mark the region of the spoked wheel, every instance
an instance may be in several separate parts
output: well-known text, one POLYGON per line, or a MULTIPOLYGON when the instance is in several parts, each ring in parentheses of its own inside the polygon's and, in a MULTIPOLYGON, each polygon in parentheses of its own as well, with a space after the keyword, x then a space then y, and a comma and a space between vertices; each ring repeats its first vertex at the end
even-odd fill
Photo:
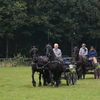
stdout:
POLYGON ((98 68, 98 78, 100 78, 100 68, 98 68))
POLYGON ((70 86, 71 84, 71 73, 69 71, 67 74, 66 82, 67 80, 67 85, 70 86))
POLYGON ((94 71, 94 78, 97 79, 98 77, 98 70, 96 68, 94 71))
POLYGON ((72 81, 73 85, 75 85, 77 81, 77 75, 75 71, 72 73, 72 81))

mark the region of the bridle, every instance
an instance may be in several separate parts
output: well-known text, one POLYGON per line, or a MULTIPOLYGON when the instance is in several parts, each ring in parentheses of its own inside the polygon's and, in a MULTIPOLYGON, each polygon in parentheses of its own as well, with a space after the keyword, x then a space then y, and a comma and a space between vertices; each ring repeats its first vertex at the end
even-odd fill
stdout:
POLYGON ((51 53, 51 49, 50 45, 47 45, 46 48, 46 56, 51 57, 52 56, 51 53))
POLYGON ((31 53, 32 53, 31 57, 32 56, 34 62, 36 62, 38 59, 38 49, 36 48, 32 48, 31 53))
POLYGON ((73 57, 76 57, 79 52, 78 48, 76 46, 73 51, 73 57))

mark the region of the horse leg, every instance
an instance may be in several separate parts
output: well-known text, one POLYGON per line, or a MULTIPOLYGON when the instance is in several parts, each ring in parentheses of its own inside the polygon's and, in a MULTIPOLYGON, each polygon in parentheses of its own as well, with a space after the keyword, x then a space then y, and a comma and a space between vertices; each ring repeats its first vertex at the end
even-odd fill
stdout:
POLYGON ((52 77, 52 73, 49 69, 50 79, 51 83, 51 87, 54 87, 53 78, 52 77))
POLYGON ((58 87, 59 83, 59 73, 57 72, 54 74, 56 83, 55 87, 58 87))
POLYGON ((82 73, 83 75, 81 66, 78 66, 76 69, 77 77, 78 75, 78 80, 81 79, 82 79, 82 73))
POLYGON ((56 77, 56 83, 55 87, 58 87, 59 81, 57 77, 57 74, 56 77))
POLYGON ((43 75, 43 82, 44 80, 43 85, 44 86, 46 86, 46 70, 44 70, 43 75))
POLYGON ((46 70, 45 77, 47 81, 46 81, 48 85, 50 82, 50 77, 49 70, 46 70))
POLYGON ((59 74, 58 85, 58 87, 61 83, 61 77, 62 71, 60 71, 59 74))
POLYGON ((32 82, 34 87, 36 87, 36 83, 34 79, 34 74, 35 72, 32 68, 32 82))
POLYGON ((58 87, 61 83, 61 77, 62 71, 58 72, 56 74, 56 86, 54 87, 58 87))
POLYGON ((82 66, 83 74, 83 79, 85 79, 86 69, 85 65, 82 66))
POLYGON ((79 81, 79 77, 78 68, 76 68, 76 71, 78 78, 79 81))
POLYGON ((83 79, 85 79, 85 72, 83 70, 83 79))
POLYGON ((41 71, 39 74, 39 85, 37 86, 41 86, 41 71))

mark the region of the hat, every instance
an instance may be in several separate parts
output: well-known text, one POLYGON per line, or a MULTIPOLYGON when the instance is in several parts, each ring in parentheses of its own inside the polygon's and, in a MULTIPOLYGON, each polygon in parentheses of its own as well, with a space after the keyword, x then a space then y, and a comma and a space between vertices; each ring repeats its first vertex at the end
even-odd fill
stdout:
POLYGON ((91 46, 91 49, 95 47, 91 46))
POLYGON ((86 46, 85 42, 84 44, 83 42, 82 46, 86 46))

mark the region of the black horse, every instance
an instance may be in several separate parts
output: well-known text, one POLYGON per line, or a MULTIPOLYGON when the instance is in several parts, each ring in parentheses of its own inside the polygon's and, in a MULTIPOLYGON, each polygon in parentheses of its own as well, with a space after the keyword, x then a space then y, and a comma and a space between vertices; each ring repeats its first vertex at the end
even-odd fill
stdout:
POLYGON ((73 50, 73 57, 74 57, 73 61, 77 66, 76 70, 78 77, 78 79, 82 78, 82 74, 83 75, 83 79, 85 79, 86 69, 86 62, 84 61, 86 61, 84 57, 80 55, 79 54, 79 50, 78 46, 75 46, 73 50))
POLYGON ((56 87, 58 87, 60 84, 61 75, 63 70, 63 59, 61 58, 57 58, 54 53, 53 50, 52 46, 49 44, 47 45, 46 46, 46 56, 49 58, 50 62, 48 65, 48 70, 49 68, 51 82, 51 86, 54 87, 54 85, 53 78, 56 83, 56 87), (53 77, 52 78, 52 76, 53 76, 53 77))
POLYGON ((44 82, 43 85, 44 87, 46 84, 46 82, 50 83, 49 71, 47 69, 45 70, 42 69, 42 66, 46 64, 48 62, 48 58, 45 56, 38 56, 38 50, 34 45, 30 51, 30 52, 32 59, 32 64, 31 62, 32 70, 32 81, 34 88, 36 85, 36 81, 35 83, 34 75, 35 71, 39 72, 39 85, 37 86, 41 86, 41 75, 43 75, 44 82))

